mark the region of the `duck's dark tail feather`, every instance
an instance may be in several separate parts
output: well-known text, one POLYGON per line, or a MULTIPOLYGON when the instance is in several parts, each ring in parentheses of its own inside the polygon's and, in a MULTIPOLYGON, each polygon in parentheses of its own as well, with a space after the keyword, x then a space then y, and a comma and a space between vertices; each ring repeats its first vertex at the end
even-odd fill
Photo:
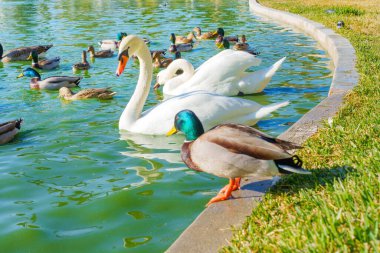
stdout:
POLYGON ((45 51, 49 50, 52 46, 53 48, 53 44, 48 44, 50 45, 45 45, 43 46, 45 51))
POLYGON ((19 118, 21 119, 16 120, 16 126, 15 127, 19 129, 21 128, 21 124, 23 120, 24 119, 19 118))
POLYGON ((280 173, 285 174, 297 173, 298 174, 311 174, 311 172, 306 170, 302 168, 302 164, 303 164, 301 160, 298 156, 295 155, 290 158, 277 160, 274 161, 278 168, 280 173))
POLYGON ((0 61, 3 57, 3 48, 1 42, 0 45, 0 61))
POLYGON ((79 88, 79 84, 82 78, 83 77, 78 77, 78 78, 75 82, 75 83, 79 88))

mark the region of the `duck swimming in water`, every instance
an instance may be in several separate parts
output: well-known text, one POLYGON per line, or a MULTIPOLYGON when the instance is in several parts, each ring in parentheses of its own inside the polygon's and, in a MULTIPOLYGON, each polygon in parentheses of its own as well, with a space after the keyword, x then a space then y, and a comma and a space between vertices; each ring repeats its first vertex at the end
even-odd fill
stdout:
POLYGON ((0 59, 2 62, 19 61, 26 61, 33 50, 37 52, 37 54, 40 54, 50 49, 53 45, 42 45, 25 47, 21 47, 10 50, 5 53, 3 53, 3 48, 1 44, 0 45, 0 59))
POLYGON ((88 63, 86 55, 86 51, 84 49, 82 52, 82 62, 77 63, 72 66, 73 71, 84 70, 88 70, 90 68, 90 64, 88 63))
POLYGON ((61 88, 62 87, 70 87, 68 88, 76 87, 80 84, 81 77, 61 76, 52 76, 42 80, 40 75, 37 71, 32 68, 29 67, 23 70, 23 72, 17 77, 19 78, 24 76, 31 77, 30 86, 33 89, 40 89, 57 90, 61 88))
POLYGON ((49 70, 54 69, 58 67, 60 62, 60 57, 56 57, 51 59, 39 60, 39 57, 37 51, 33 50, 32 51, 29 57, 28 56, 28 60, 32 59, 32 67, 35 68, 45 70, 49 70))
POLYGON ((3 123, 0 124, 0 145, 10 142, 15 136, 19 131, 21 127, 22 119, 17 119, 19 120, 10 121, 3 123))
POLYGON ((94 98, 105 100, 112 99, 113 97, 116 93, 111 90, 111 88, 94 88, 84 89, 76 93, 73 93, 70 89, 66 87, 63 87, 59 89, 59 97, 63 98, 66 100, 76 100, 94 98))

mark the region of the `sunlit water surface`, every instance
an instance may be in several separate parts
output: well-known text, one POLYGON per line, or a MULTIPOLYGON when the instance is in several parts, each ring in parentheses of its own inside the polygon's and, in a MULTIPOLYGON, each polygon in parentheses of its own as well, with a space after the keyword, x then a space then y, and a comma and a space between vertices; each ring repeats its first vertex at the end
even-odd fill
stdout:
MULTIPOLYGON (((114 100, 102 102, 95 100, 65 102, 59 99, 56 91, 37 91, 29 89, 29 78, 16 79, 21 69, 28 66, 29 62, 0 63, 0 121, 23 118, 22 131, 12 143, 0 147, 0 245, 2 252, 163 252, 204 208, 205 203, 228 181, 202 173, 196 173, 186 168, 179 158, 179 149, 184 137, 180 135, 172 138, 145 136, 130 134, 120 135, 118 128, 118 119, 133 92, 138 76, 138 62, 130 63, 121 77, 116 78, 114 74, 117 64, 116 56, 109 59, 97 59, 88 72, 75 74, 83 76, 81 88, 98 87, 110 87, 118 93, 114 100)), ((43 76, 56 75, 73 75, 70 65, 81 60, 81 51, 103 39, 114 38, 119 31, 142 35, 151 39, 150 49, 168 48, 170 31, 185 36, 194 26, 201 26, 206 32, 224 26, 227 35, 246 34, 248 41, 261 51, 262 66, 268 66, 286 55, 285 63, 262 94, 246 97, 263 104, 288 100, 292 104, 258 123, 260 129, 273 135, 278 135, 326 96, 331 79, 330 60, 322 49, 309 37, 269 22, 264 22, 249 12, 247 1, 192 1, 174 0, 165 5, 163 1, 102 1, 98 0, 20 1, 0 1, 0 40, 5 50, 21 46, 52 43, 54 47, 48 51, 47 57, 60 56, 62 60, 59 70, 43 72, 43 76)), ((196 66, 218 52, 213 41, 203 41, 196 44, 193 52, 181 54, 196 66)), ((145 108, 149 108, 158 103, 162 94, 151 91, 145 108)))

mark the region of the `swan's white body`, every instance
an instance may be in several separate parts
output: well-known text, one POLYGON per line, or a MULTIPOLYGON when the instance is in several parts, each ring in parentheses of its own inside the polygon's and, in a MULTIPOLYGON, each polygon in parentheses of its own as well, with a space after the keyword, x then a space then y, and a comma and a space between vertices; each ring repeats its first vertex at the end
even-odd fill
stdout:
POLYGON ((204 125, 205 131, 222 122, 239 123, 249 125, 253 125, 259 120, 279 108, 288 105, 288 102, 273 104, 264 106, 252 101, 239 98, 226 97, 202 91, 192 92, 173 97, 164 101, 152 108, 144 112, 142 110, 150 90, 153 69, 151 56, 149 50, 142 39, 134 35, 130 35, 123 39, 119 49, 119 68, 118 67, 117 74, 121 74, 128 59, 125 55, 135 55, 139 58, 140 66, 140 75, 134 93, 122 114, 119 121, 119 129, 137 133, 161 135, 167 133, 172 127, 176 113, 184 109, 189 109, 195 112, 204 125), (125 65, 121 68, 121 63, 125 65))
POLYGON ((204 63, 195 71, 191 63, 184 59, 177 59, 170 64, 167 69, 160 71, 157 76, 157 84, 164 85, 163 90, 164 96, 173 96, 197 90, 203 90, 221 95, 232 96, 247 94, 259 93, 264 89, 286 58, 284 57, 271 66, 254 72, 244 72, 247 68, 258 65, 261 61, 252 55, 243 51, 238 51, 227 49, 212 57, 204 63), (183 69, 183 74, 176 76, 175 74, 179 69, 183 69))

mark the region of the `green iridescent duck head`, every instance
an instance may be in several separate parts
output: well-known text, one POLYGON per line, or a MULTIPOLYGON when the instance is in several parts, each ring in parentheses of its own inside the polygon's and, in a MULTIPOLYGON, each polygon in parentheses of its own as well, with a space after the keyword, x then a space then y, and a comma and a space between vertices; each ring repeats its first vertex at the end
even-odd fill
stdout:
POLYGON ((182 110, 176 114, 174 121, 174 126, 167 134, 167 136, 173 135, 179 131, 184 133, 186 138, 186 141, 193 141, 203 134, 204 130, 203 126, 201 122, 194 112, 190 110, 182 110))
POLYGON ((173 45, 174 43, 175 45, 176 37, 174 33, 171 33, 170 37, 170 41, 171 41, 173 45))
POLYGON ((225 33, 223 28, 217 28, 217 34, 222 36, 223 38, 225 35, 225 33))
POLYGON ((27 59, 27 60, 31 60, 31 58, 33 63, 38 63, 38 55, 37 51, 33 50, 32 50, 28 58, 27 59))
POLYGON ((123 32, 119 32, 117 35, 117 41, 121 41, 123 38, 127 36, 127 33, 123 32))
POLYGON ((21 77, 25 76, 33 78, 38 78, 39 81, 41 78, 40 74, 37 71, 30 67, 27 68, 26 67, 23 71, 17 78, 21 78, 21 77))

